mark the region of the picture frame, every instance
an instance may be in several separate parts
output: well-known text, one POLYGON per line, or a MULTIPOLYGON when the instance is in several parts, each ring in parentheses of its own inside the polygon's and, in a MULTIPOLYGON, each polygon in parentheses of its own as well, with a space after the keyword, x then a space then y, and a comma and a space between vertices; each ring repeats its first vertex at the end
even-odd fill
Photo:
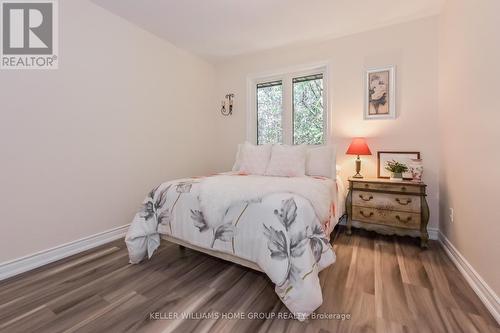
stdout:
POLYGON ((396 67, 393 65, 383 67, 371 68, 365 70, 364 98, 365 96, 364 115, 364 120, 390 119, 396 119, 396 67))
MULTIPOLYGON (((385 169, 385 165, 386 161, 396 160, 398 162, 405 164, 410 168, 411 159, 420 159, 421 157, 420 152, 411 152, 389 151, 377 151, 377 178, 388 179, 390 178, 390 172, 385 169)), ((413 179, 410 171, 403 174, 403 180, 411 180, 413 179)))

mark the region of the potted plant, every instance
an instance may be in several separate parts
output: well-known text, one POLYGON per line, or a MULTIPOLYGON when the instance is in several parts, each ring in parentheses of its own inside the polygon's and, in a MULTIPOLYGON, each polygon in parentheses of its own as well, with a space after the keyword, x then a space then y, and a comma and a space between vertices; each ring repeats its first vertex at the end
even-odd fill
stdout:
POLYGON ((398 181, 402 181, 403 179, 403 173, 404 173, 408 171, 408 166, 402 163, 392 160, 393 161, 388 161, 387 160, 385 169, 390 172, 391 172, 391 175, 390 180, 398 181))

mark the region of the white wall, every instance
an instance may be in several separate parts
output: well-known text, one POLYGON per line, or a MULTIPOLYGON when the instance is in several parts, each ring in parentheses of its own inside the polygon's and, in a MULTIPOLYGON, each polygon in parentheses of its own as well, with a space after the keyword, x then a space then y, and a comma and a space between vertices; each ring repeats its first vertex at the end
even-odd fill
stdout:
POLYGON ((161 181, 182 176, 204 174, 212 170, 208 160, 214 129, 213 100, 214 70, 213 66, 132 25, 124 20, 85 0, 60 1, 60 69, 52 71, 0 71, 0 262, 15 258, 129 223, 148 190, 161 181))
POLYGON ((467 0, 448 0, 440 17, 440 73, 439 96, 441 156, 442 173, 440 178, 441 212, 440 228, 445 235, 496 293, 500 295, 500 269, 498 264, 500 256, 500 224, 499 195, 500 175, 498 171, 500 163, 500 103, 499 94, 500 62, 500 2, 496 0, 471 1, 467 0), (454 208, 454 222, 450 221, 448 212, 450 207, 454 208))
POLYGON ((363 159, 363 175, 376 177, 376 152, 380 150, 420 151, 424 160, 425 172, 424 179, 428 185, 429 202, 431 213, 430 227, 438 227, 438 174, 439 170, 438 133, 438 17, 431 17, 424 19, 318 43, 292 46, 228 59, 217 65, 217 96, 220 100, 228 91, 236 94, 234 115, 230 117, 217 116, 218 150, 215 160, 218 171, 228 170, 233 163, 237 143, 245 141, 246 79, 248 75, 294 66, 326 61, 330 63, 330 96, 333 108, 333 141, 338 144, 337 160, 342 167, 342 175, 345 179, 354 174, 354 157, 344 155, 352 136, 366 136, 374 156, 363 159), (397 66, 397 110, 398 116, 396 120, 364 121, 363 116, 364 97, 363 92, 363 72, 366 67, 383 66, 393 64, 397 66))

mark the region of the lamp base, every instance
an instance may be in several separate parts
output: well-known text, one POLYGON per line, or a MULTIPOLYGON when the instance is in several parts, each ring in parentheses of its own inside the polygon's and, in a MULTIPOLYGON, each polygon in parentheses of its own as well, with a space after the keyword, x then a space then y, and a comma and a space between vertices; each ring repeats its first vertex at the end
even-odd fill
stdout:
POLYGON ((356 174, 352 177, 355 178, 362 178, 364 177, 360 174, 361 168, 361 160, 359 155, 358 154, 356 161, 356 174))

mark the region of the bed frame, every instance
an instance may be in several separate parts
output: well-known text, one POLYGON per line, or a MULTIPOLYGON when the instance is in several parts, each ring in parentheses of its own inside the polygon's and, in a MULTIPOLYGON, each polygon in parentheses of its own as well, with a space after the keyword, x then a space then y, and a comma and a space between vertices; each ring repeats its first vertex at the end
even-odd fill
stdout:
POLYGON ((162 233, 161 238, 167 241, 177 244, 182 247, 189 248, 218 258, 238 264, 257 271, 262 272, 262 269, 255 263, 251 261, 232 255, 228 253, 214 250, 206 249, 189 243, 178 238, 173 237, 169 235, 163 234, 162 233))
MULTIPOLYGON (((219 258, 226 261, 232 262, 251 269, 261 272, 263 272, 261 268, 254 262, 235 256, 225 252, 214 250, 207 249, 189 243, 185 241, 175 237, 165 234, 160 234, 162 239, 175 244, 179 245, 181 249, 184 248, 189 248, 193 250, 207 254, 211 256, 219 258)), ((338 234, 338 231, 332 230, 330 237, 332 243, 338 234)), ((344 218, 345 214, 339 218, 339 222, 344 218)))

